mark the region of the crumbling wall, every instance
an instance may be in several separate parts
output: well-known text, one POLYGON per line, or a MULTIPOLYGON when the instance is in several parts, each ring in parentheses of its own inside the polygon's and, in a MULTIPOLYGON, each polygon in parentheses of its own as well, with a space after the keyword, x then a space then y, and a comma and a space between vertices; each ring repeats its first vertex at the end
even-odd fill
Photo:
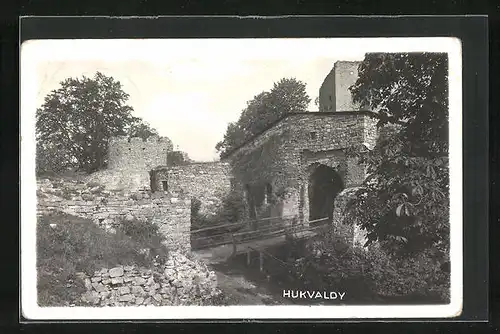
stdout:
POLYGON ((353 101, 351 91, 348 89, 355 83, 358 78, 358 67, 361 63, 358 61, 337 61, 334 65, 335 80, 334 84, 335 90, 335 111, 355 111, 360 110, 360 104, 353 101))
POLYGON ((173 150, 173 146, 171 140, 166 137, 151 136, 145 140, 138 137, 129 138, 125 137, 111 137, 108 143, 108 169, 130 170, 134 171, 138 170, 143 171, 148 171, 157 166, 167 164, 167 153, 173 150))
POLYGON ((319 91, 319 111, 322 112, 349 111, 355 111, 360 110, 360 104, 353 102, 352 95, 349 89, 355 83, 358 78, 358 68, 361 62, 357 61, 338 61, 334 63, 333 68, 325 78, 319 91))
POLYGON ((171 140, 166 137, 151 136, 145 140, 138 137, 130 138, 123 136, 109 138, 108 144, 108 164, 107 169, 92 174, 87 178, 87 182, 97 182, 105 185, 109 189, 118 189, 137 190, 143 188, 149 188, 150 184, 149 176, 148 172, 154 167, 167 164, 167 154, 172 151, 173 146, 171 140))
POLYGON ((231 173, 229 164, 224 162, 198 162, 184 165, 159 167, 152 171, 154 183, 152 185, 155 191, 165 191, 175 196, 181 195, 187 198, 195 198, 201 202, 201 210, 213 214, 215 210, 219 207, 224 196, 228 194, 231 188, 231 173))
POLYGON ((283 195, 285 189, 292 187, 298 195, 287 199, 287 207, 296 208, 294 212, 302 223, 307 223, 308 217, 308 196, 307 192, 310 173, 309 166, 314 163, 321 163, 332 168, 340 174, 345 187, 352 187, 360 185, 365 177, 365 170, 363 166, 358 165, 355 159, 347 157, 344 150, 353 147, 366 147, 368 142, 371 146, 376 137, 376 123, 368 112, 337 112, 333 113, 303 113, 290 115, 256 138, 234 152, 229 158, 233 167, 233 173, 242 192, 247 184, 256 189, 264 189, 263 185, 270 184, 274 194, 283 195), (247 165, 241 163, 248 160, 247 165))
POLYGON ((190 260, 178 252, 170 252, 165 265, 152 268, 144 268, 133 266, 120 266, 113 268, 104 268, 95 272, 92 276, 82 273, 77 273, 85 283, 86 290, 81 299, 84 306, 149 306, 212 305, 212 300, 220 295, 220 291, 217 287, 217 279, 214 271, 210 271, 202 262, 190 260))
POLYGON ((112 226, 118 221, 125 219, 135 219, 151 221, 159 226, 159 231, 165 236, 167 247, 185 252, 190 251, 190 224, 191 202, 190 198, 180 197, 174 197, 170 195, 160 194, 154 195, 146 191, 127 193, 108 191, 99 186, 67 181, 54 183, 48 180, 38 180, 37 204, 38 214, 46 214, 52 211, 59 211, 85 218, 90 219, 103 228, 112 230, 112 226))
POLYGON ((333 68, 325 78, 320 88, 319 93, 319 112, 326 112, 335 111, 335 72, 333 68))

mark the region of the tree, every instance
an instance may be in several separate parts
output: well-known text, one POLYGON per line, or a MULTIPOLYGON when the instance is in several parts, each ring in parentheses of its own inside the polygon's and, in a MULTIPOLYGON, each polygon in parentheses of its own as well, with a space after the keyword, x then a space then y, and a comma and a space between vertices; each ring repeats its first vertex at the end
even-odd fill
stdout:
POLYGON ((157 130, 151 127, 148 123, 143 121, 142 119, 135 117, 133 117, 133 119, 131 123, 128 128, 127 133, 129 137, 139 137, 143 139, 146 139, 151 136, 157 136, 159 135, 157 130))
POLYGON ((305 112, 311 100, 306 91, 306 84, 294 78, 284 78, 274 84, 273 87, 269 92, 265 91, 254 96, 252 100, 248 101, 246 107, 242 112, 237 122, 228 125, 224 138, 221 142, 217 143, 216 148, 221 158, 243 143, 251 137, 265 130, 268 126, 288 113, 297 112, 305 112))
POLYGON ((442 258, 447 256, 449 248, 448 110, 448 60, 446 54, 428 53, 409 54, 367 54, 359 69, 359 78, 351 88, 354 101, 375 111, 380 131, 387 133, 371 151, 357 152, 350 152, 358 157, 360 162, 367 167, 367 178, 345 210, 345 223, 358 224, 367 231, 368 244, 377 241, 393 254, 415 254, 425 251, 442 258))
POLYGON ((239 122, 232 122, 228 124, 223 140, 217 143, 215 147, 218 152, 220 157, 223 157, 234 148, 235 148, 242 144, 249 135, 245 133, 245 130, 240 127, 239 122))
POLYGON ((132 114, 132 108, 126 104, 129 95, 123 91, 121 83, 97 71, 93 78, 68 78, 60 83, 60 88, 54 90, 46 96, 44 103, 36 112, 37 166, 38 172, 51 171, 58 172, 70 168, 74 168, 88 172, 92 172, 104 166, 107 161, 107 141, 111 136, 126 135, 132 131, 146 130, 132 114))

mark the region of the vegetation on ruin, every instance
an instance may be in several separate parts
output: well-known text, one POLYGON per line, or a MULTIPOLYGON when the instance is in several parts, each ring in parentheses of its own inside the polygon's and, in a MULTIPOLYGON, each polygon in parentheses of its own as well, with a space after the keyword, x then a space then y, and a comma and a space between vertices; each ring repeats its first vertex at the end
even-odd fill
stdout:
MULTIPOLYGON (((244 148, 242 152, 238 152, 236 158, 231 160, 232 173, 236 179, 244 184, 248 184, 254 186, 262 186, 267 183, 276 178, 275 171, 273 167, 280 164, 280 144, 286 140, 287 134, 272 134, 263 142, 254 148, 244 148)), ((280 169, 281 173, 280 179, 285 180, 289 182, 293 182, 295 178, 289 177, 287 169, 280 169)))
POLYGON ((301 81, 294 78, 284 78, 274 84, 273 88, 269 91, 265 91, 255 95, 253 99, 247 102, 247 106, 242 112, 237 122, 229 124, 225 134, 223 140, 216 144, 216 148, 222 158, 253 136, 261 132, 274 122, 290 112, 306 112, 311 100, 306 91, 306 85, 301 81))
MULTIPOLYGON (((233 226, 225 227, 224 225, 241 222, 246 218, 246 212, 243 197, 241 192, 231 191, 222 198, 222 203, 214 215, 207 215, 200 213, 201 201, 195 198, 192 199, 191 216, 191 231, 207 227, 215 227, 222 224, 222 228, 213 229, 191 235, 191 244, 194 249, 203 245, 209 244, 213 242, 220 241, 221 234, 227 233, 239 228, 238 226, 233 226)), ((228 234, 224 238, 231 237, 228 234)))
POLYGON ((43 105, 36 111, 36 138, 37 142, 36 163, 38 173, 44 173, 49 172, 60 173, 70 169, 83 171, 88 173, 103 168, 107 162, 107 142, 110 137, 120 135, 137 136, 145 138, 158 133, 139 118, 132 116, 133 108, 126 104, 129 97, 127 93, 123 91, 121 83, 97 71, 94 77, 69 78, 61 82, 59 88, 52 91, 46 97, 43 105))
MULTIPOLYGON (((373 301, 395 301, 444 303, 449 302, 450 283, 449 265, 448 126, 447 57, 441 54, 369 54, 361 64, 359 78, 351 89, 355 101, 370 109, 377 111, 378 125, 384 133, 373 150, 360 150, 356 147, 346 153, 359 159, 359 163, 366 165, 368 176, 344 212, 344 224, 332 227, 302 245, 291 245, 295 254, 287 263, 295 268, 290 272, 293 280, 304 288, 327 289, 332 286, 344 287, 354 299, 368 297, 373 301), (367 232, 367 249, 353 248, 352 243, 352 227, 355 223, 367 232)), ((234 165, 233 169, 243 175, 249 175, 254 182, 265 181, 269 169, 277 152, 268 151, 275 145, 272 138, 270 144, 245 153, 234 165)))
POLYGON ((337 284, 339 272, 351 281, 359 278, 359 288, 364 287, 380 295, 393 296, 412 296, 440 302, 449 302, 449 233, 448 124, 447 59, 445 54, 420 54, 368 54, 360 66, 359 77, 351 89, 355 101, 377 112, 378 127, 392 127, 378 142, 373 150, 355 151, 348 152, 367 167, 368 176, 344 211, 344 223, 348 226, 358 225, 367 232, 367 251, 354 249, 347 241, 339 250, 339 232, 332 230, 318 237, 316 250, 305 256, 303 262, 304 268, 316 268, 313 277, 320 275, 325 284, 337 284))
POLYGON ((38 303, 43 306, 58 306, 78 303, 81 294, 85 292, 84 282, 78 277, 77 272, 84 272, 90 275, 102 268, 109 268, 121 265, 135 265, 152 266, 156 255, 165 256, 168 252, 161 243, 161 238, 153 224, 143 222, 131 221, 116 227, 116 233, 110 233, 99 227, 90 220, 61 213, 42 216, 37 223, 37 281, 38 303), (149 252, 143 252, 146 248, 149 252))

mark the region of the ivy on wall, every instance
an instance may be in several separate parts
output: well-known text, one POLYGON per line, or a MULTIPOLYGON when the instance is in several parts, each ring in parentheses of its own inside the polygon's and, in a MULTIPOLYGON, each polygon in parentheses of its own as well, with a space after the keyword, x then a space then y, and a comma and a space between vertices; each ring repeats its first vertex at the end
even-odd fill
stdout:
MULTIPOLYGON (((283 151, 283 147, 290 134, 286 132, 273 134, 256 148, 247 148, 240 151, 232 158, 231 164, 233 176, 242 185, 249 185, 251 191, 255 192, 256 199, 261 202, 267 183, 276 186, 273 190, 273 196, 280 194, 284 194, 284 190, 288 187, 297 187, 297 177, 300 171, 294 171, 289 161, 285 160, 286 156, 283 151)), ((270 200, 276 199, 272 197, 270 200)))

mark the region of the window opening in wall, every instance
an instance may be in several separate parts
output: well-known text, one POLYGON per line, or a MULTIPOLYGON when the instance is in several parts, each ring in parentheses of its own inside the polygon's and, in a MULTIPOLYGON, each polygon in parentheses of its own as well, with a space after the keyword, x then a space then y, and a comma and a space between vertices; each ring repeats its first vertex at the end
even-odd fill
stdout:
POLYGON ((168 191, 168 183, 165 179, 164 181, 163 179, 162 184, 163 191, 168 191))
POLYGON ((131 148, 128 148, 129 151, 131 151, 131 148))
POLYGON ((317 133, 315 132, 310 132, 309 135, 310 135, 310 139, 315 140, 317 137, 317 133))
POLYGON ((330 103, 332 100, 332 96, 330 94, 329 97, 330 103))
POLYGON ((142 148, 142 150, 145 150, 145 148, 142 148))

